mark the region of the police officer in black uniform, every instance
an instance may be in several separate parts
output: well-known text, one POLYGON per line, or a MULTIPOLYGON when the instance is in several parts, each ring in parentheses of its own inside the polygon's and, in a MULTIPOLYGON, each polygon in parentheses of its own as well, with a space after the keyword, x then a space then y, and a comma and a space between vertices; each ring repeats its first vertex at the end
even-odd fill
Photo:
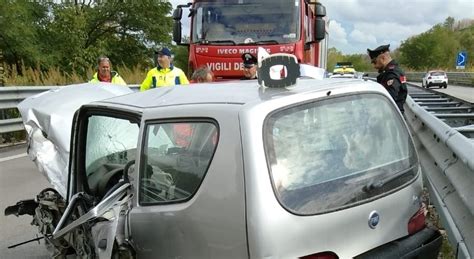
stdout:
POLYGON ((257 79, 257 65, 258 61, 256 57, 250 53, 244 53, 242 56, 243 63, 244 67, 244 72, 243 70, 244 75, 245 76, 240 79, 242 80, 246 80, 257 79))
POLYGON ((379 74, 377 77, 377 82, 384 86, 395 101, 398 107, 402 114, 405 112, 403 106, 405 102, 407 95, 406 77, 402 69, 401 69, 396 61, 392 59, 389 53, 390 44, 380 46, 373 50, 367 49, 369 56, 374 67, 378 70, 379 74))

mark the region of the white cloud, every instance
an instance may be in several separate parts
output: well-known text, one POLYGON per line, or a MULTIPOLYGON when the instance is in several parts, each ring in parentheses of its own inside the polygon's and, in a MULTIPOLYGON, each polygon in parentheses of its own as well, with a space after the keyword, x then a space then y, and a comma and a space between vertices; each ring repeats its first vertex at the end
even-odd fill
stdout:
POLYGON ((357 29, 355 29, 350 33, 349 37, 352 43, 353 40, 355 44, 356 43, 362 43, 368 45, 372 45, 377 43, 376 37, 370 33, 365 32, 365 33, 357 29))
POLYGON ((343 44, 347 44, 348 43, 347 38, 347 34, 344 28, 335 20, 331 20, 329 23, 329 44, 333 43, 335 45, 343 44))
MULTIPOLYGON (((330 47, 334 47, 346 54, 357 53, 365 53, 366 47, 373 48, 383 44, 390 43, 393 49, 399 46, 400 42, 405 40, 409 37, 426 31, 436 24, 441 23, 449 16, 454 17, 456 21, 466 18, 472 18, 474 7, 474 1, 470 0, 451 0, 447 1, 437 0, 405 0, 391 1, 367 0, 323 0, 322 4, 326 6, 328 19, 337 21, 339 27, 348 32, 348 43, 344 43, 340 41, 330 41, 330 47)), ((334 36, 330 30, 330 39, 334 36)), ((341 36, 336 35, 337 38, 341 36)))

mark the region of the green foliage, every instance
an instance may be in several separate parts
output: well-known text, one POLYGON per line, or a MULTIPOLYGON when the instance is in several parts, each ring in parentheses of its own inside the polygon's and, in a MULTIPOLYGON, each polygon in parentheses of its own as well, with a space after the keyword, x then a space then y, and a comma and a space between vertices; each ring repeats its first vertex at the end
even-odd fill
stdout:
MULTIPOLYGON (((429 30, 419 35, 415 36, 403 41, 399 49, 400 55, 400 61, 402 65, 410 69, 418 71, 424 71, 434 69, 455 70, 456 55, 460 51, 467 51, 471 57, 474 53, 474 23, 470 22, 465 28, 460 29, 456 24, 453 17, 448 17, 443 24, 439 24, 434 26, 429 30)), ((474 63, 472 57, 468 61, 467 68, 472 67, 474 63)))
POLYGON ((368 71, 372 70, 372 67, 366 54, 359 54, 345 55, 343 54, 335 48, 333 47, 328 50, 328 71, 331 72, 337 62, 351 62, 353 65, 355 70, 360 72, 364 71, 368 71))
POLYGON ((76 73, 82 76, 86 76, 88 67, 96 66, 96 60, 99 55, 108 55, 114 64, 131 67, 152 65, 152 48, 159 45, 167 45, 171 40, 172 19, 169 15, 172 5, 166 1, 156 1, 152 0, 124 2, 120 1, 33 1, 14 1, 0 0, 0 44, 0 48, 4 50, 5 60, 8 66, 15 65, 17 74, 22 74, 22 63, 27 67, 45 71, 59 67, 66 74, 76 73))
POLYGON ((47 15, 47 8, 36 2, 26 1, 14 1, 0 0, 0 48, 3 52, 5 61, 8 64, 20 67, 22 61, 28 65, 33 66, 36 62, 42 58, 40 47, 36 44, 41 40, 38 33, 41 28, 40 23, 47 15))
MULTIPOLYGON (((185 45, 181 45, 177 46, 173 46, 172 50, 174 54, 174 58, 173 62, 175 66, 183 70, 186 75, 187 75, 189 79, 191 75, 189 75, 190 71, 187 70, 189 69, 188 65, 189 47, 185 45)), ((182 42, 189 43, 189 38, 187 37, 183 37, 182 42)))

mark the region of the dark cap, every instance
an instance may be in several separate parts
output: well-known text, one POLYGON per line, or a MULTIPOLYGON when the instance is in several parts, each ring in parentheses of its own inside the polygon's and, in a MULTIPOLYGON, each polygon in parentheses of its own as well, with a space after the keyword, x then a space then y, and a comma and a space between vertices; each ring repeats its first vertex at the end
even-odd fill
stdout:
POLYGON ((242 56, 243 63, 245 67, 250 67, 258 63, 258 61, 256 57, 249 53, 244 53, 242 56))
POLYGON ((164 47, 158 50, 155 50, 155 54, 161 55, 165 55, 171 57, 172 53, 171 52, 168 48, 164 47))
POLYGON ((388 45, 382 45, 373 50, 367 49, 368 54, 371 60, 377 57, 381 54, 385 52, 389 51, 390 44, 386 44, 388 45))

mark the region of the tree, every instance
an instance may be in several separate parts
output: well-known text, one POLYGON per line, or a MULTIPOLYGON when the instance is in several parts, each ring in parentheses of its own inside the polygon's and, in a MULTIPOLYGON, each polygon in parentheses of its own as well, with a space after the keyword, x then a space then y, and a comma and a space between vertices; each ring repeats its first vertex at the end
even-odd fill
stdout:
MULTIPOLYGON (((189 51, 189 47, 184 45, 173 46, 174 59, 173 63, 178 67, 181 68, 188 77, 188 79, 191 75, 192 71, 187 71, 189 70, 188 63, 189 51)), ((185 43, 189 43, 190 40, 189 37, 184 36, 182 41, 185 43)))
POLYGON ((443 24, 443 26, 447 29, 452 31, 454 28, 455 19, 454 18, 449 16, 449 17, 446 18, 443 24))
POLYGON ((39 21, 43 20, 47 15, 47 9, 41 4, 35 1, 12 1, 0 0, 0 47, 3 51, 5 62, 9 65, 14 65, 19 73, 22 74, 22 62, 28 66, 34 66, 40 58, 41 54, 41 50, 37 44, 40 40, 38 37, 38 31, 40 28, 39 21))
POLYGON ((151 48, 161 45, 168 45, 171 41, 172 20, 169 14, 171 10, 171 4, 167 1, 155 1, 151 0, 127 2, 119 1, 53 1, 12 1, 0 0, 0 48, 4 50, 6 64, 15 65, 20 69, 23 61, 26 66, 47 70, 58 66, 66 73, 77 72, 84 76, 88 67, 95 66, 96 58, 100 55, 108 55, 115 64, 121 64, 131 67, 150 64, 148 57, 152 54, 151 48))
POLYGON ((102 54, 108 55, 114 63, 130 66, 141 64, 147 64, 152 48, 159 45, 165 45, 170 41, 171 19, 168 15, 172 9, 169 2, 149 0, 145 1, 129 2, 125 4, 120 1, 97 2, 86 4, 77 2, 73 3, 50 4, 54 14, 45 25, 43 39, 45 43, 43 51, 47 52, 52 59, 51 63, 59 64, 67 71, 83 72, 84 68, 95 64, 96 57, 102 54))
MULTIPOLYGON (((403 65, 411 69, 419 71, 424 71, 432 69, 443 69, 448 70, 454 68, 455 58, 458 51, 463 50, 473 54, 474 48, 474 24, 471 23, 462 29, 454 28, 455 21, 452 17, 448 17, 444 23, 433 26, 430 30, 410 38, 403 42, 399 48, 400 54, 400 60, 403 65)), ((472 63, 468 63, 468 67, 472 66, 472 63)))

